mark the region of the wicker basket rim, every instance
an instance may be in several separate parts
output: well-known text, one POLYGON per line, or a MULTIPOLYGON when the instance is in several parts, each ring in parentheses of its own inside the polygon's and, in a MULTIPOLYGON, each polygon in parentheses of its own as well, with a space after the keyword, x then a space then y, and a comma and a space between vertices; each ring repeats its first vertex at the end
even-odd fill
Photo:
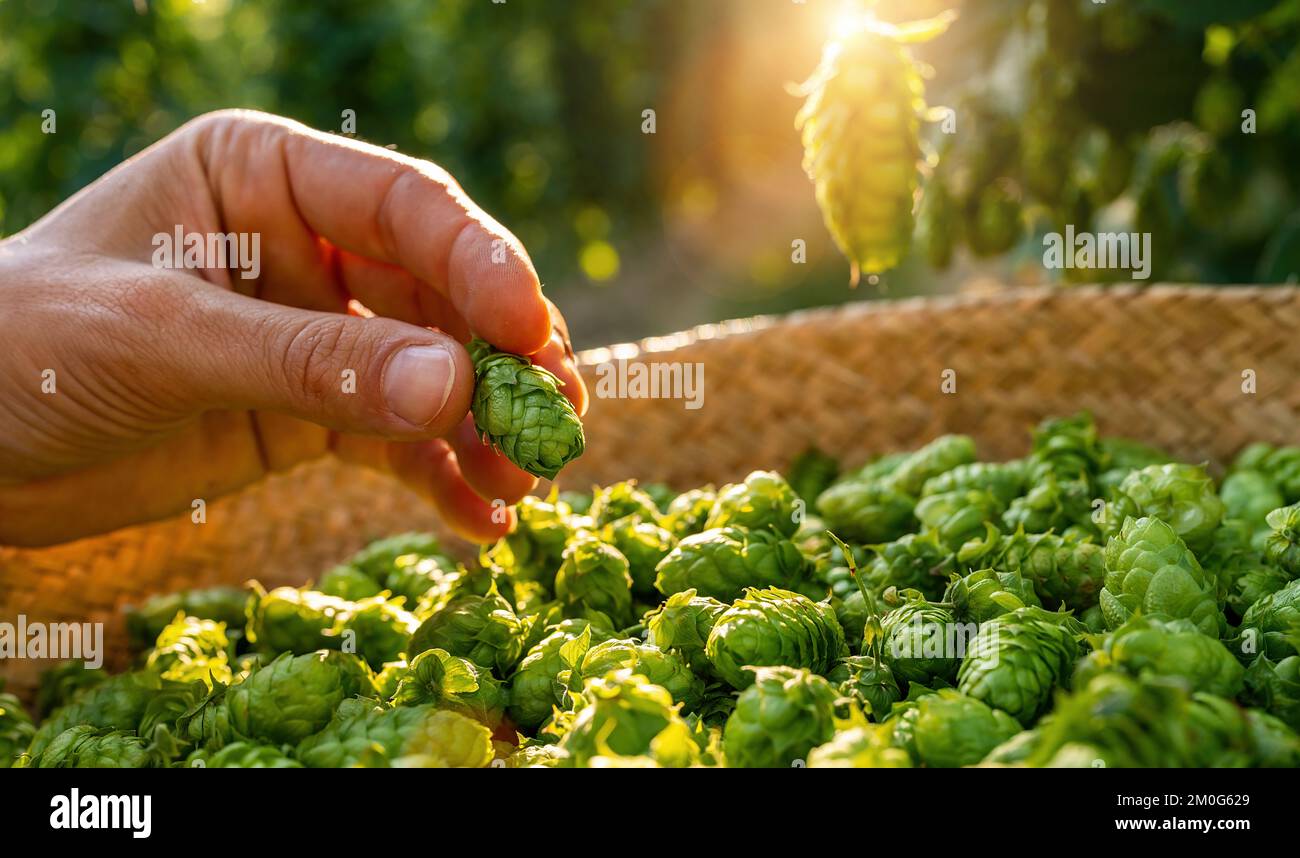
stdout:
POLYGON ((632 359, 639 355, 669 352, 695 343, 721 339, 741 338, 778 325, 817 325, 833 320, 851 320, 878 315, 904 316, 921 312, 945 312, 982 307, 1074 300, 1087 301, 1103 294, 1123 298, 1147 295, 1156 298, 1194 294, 1226 300, 1254 301, 1266 298, 1282 301, 1290 300, 1300 294, 1300 286, 1292 285, 1161 283, 1147 286, 1129 283, 1072 286, 1060 289, 1037 286, 1018 287, 974 294, 922 295, 890 300, 858 300, 835 306, 803 309, 781 314, 763 314, 704 324, 672 333, 582 350, 576 353, 580 366, 592 366, 613 360, 632 359))

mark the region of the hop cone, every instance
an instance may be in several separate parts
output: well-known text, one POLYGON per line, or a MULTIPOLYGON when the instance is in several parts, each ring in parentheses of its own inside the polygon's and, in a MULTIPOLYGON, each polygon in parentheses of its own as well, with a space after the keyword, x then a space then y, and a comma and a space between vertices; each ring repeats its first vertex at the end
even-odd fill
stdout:
POLYGON ((907 455, 889 475, 888 480, 894 487, 906 494, 915 497, 920 495, 927 481, 938 477, 962 465, 973 463, 976 455, 975 442, 967 435, 945 435, 935 439, 916 451, 907 455))
POLYGON ((793 536, 799 525, 796 509, 797 495, 783 477, 772 471, 753 471, 742 483, 726 486, 719 492, 705 525, 706 529, 735 526, 753 529, 769 528, 786 537, 793 536))
POLYGON ((671 532, 678 539, 703 531, 706 522, 716 500, 716 493, 710 488, 690 490, 679 495, 670 502, 663 517, 663 526, 671 532))
POLYGON ((1215 490, 1213 482, 1202 467, 1175 463, 1150 466, 1130 473, 1119 486, 1116 498, 1106 506, 1104 528, 1108 534, 1116 534, 1127 518, 1156 517, 1171 525, 1188 548, 1199 555, 1209 549, 1224 512, 1224 507, 1215 490))
POLYGON ((710 634, 706 646, 706 653, 717 674, 736 689, 744 689, 752 683, 753 675, 745 667, 780 665, 805 668, 819 674, 827 672, 837 659, 846 654, 843 632, 829 604, 815 601, 796 593, 776 588, 762 590, 750 589, 719 617, 710 634))
POLYGON ((583 679, 601 677, 618 670, 629 670, 633 673, 645 677, 649 683, 664 688, 685 711, 692 711, 703 700, 704 682, 695 675, 678 655, 635 639, 615 639, 596 644, 587 651, 573 674, 570 685, 576 689, 581 689, 583 679))
POLYGON ((559 680, 561 674, 576 667, 592 644, 608 639, 608 633, 594 627, 586 620, 569 619, 558 624, 551 633, 528 652, 511 679, 508 714, 520 728, 529 732, 536 730, 552 713, 552 709, 562 703, 567 689, 559 680))
POLYGON ((35 731, 30 717, 13 694, 0 693, 0 769, 12 767, 18 754, 27 748, 35 731))
POLYGON ((666 596, 693 588, 700 595, 727 601, 737 598, 748 587, 762 588, 772 586, 788 588, 798 583, 807 572, 807 560, 794 544, 772 531, 752 531, 734 527, 709 530, 683 539, 658 565, 655 588, 666 596))
POLYGON ((1079 654, 1077 638, 1084 630, 1067 614, 1052 613, 1030 605, 1005 614, 983 624, 969 645, 958 674, 957 686, 960 691, 1011 715, 1028 727, 1049 705, 1053 689, 1071 670, 1079 654))
POLYGON ((635 480, 629 480, 598 489, 594 495, 589 514, 597 525, 605 525, 632 516, 648 521, 657 522, 659 517, 658 507, 651 495, 643 489, 639 488, 635 480))
POLYGON ((154 674, 142 671, 122 674, 108 678, 77 696, 67 705, 55 711, 41 723, 28 750, 31 755, 38 755, 51 740, 68 728, 80 725, 129 731, 137 729, 150 702, 164 684, 169 685, 154 674))
POLYGON ((486 596, 462 595, 453 599, 426 619, 413 633, 409 642, 408 653, 412 658, 427 650, 437 648, 467 659, 484 668, 497 671, 500 676, 506 676, 520 657, 526 630, 507 601, 493 589, 486 596))
POLYGON ((708 638, 719 617, 728 610, 728 606, 712 598, 697 595, 695 590, 688 590, 670 596, 658 609, 647 615, 648 642, 660 648, 680 655, 690 667, 698 671, 710 669, 705 650, 708 638))
POLYGON ((1300 578, 1279 590, 1262 598, 1248 609, 1242 619, 1241 627, 1243 638, 1250 640, 1255 650, 1277 660, 1300 653, 1300 578))
POLYGON ((841 695, 853 699, 866 713, 878 721, 883 720, 902 697, 901 692, 891 670, 884 663, 869 655, 844 657, 827 675, 827 679, 836 684, 841 695))
POLYGON ((892 746, 889 741, 893 731, 886 727, 874 726, 863 726, 839 732, 828 742, 815 748, 808 754, 807 768, 907 768, 912 766, 911 759, 906 751, 892 746))
POLYGON ((641 520, 636 516, 629 516, 606 525, 601 532, 602 540, 614 546, 627 560, 634 593, 639 596, 652 597, 657 595, 654 586, 657 566, 676 544, 676 540, 670 532, 652 521, 641 520))
POLYGON ((494 730, 501 722, 507 703, 507 695, 503 685, 488 672, 467 659, 457 657, 440 649, 426 650, 414 658, 399 678, 392 699, 393 705, 410 706, 429 704, 469 716, 494 730))
MULTIPOLYGON (((944 591, 950 554, 939 542, 937 536, 932 534, 908 534, 895 541, 875 547, 876 555, 862 571, 862 580, 867 589, 878 594, 891 587, 917 590, 929 598, 936 598, 944 591)), ((850 580, 849 585, 856 589, 850 580)))
POLYGON ((164 679, 182 682, 200 681, 210 685, 213 681, 229 683, 232 678, 227 652, 230 644, 223 623, 183 616, 178 614, 174 621, 163 629, 146 660, 146 668, 164 679))
POLYGON ((372 693, 373 687, 371 677, 364 664, 354 656, 334 651, 322 651, 303 655, 283 654, 228 690, 224 699, 229 711, 229 726, 239 736, 274 744, 295 743, 325 727, 338 704, 347 698, 372 693))
POLYGON ((1268 513, 1285 505, 1285 501, 1273 478, 1257 470, 1241 470, 1228 475, 1221 484, 1219 494, 1225 508, 1224 519, 1238 519, 1249 523, 1254 530, 1265 527, 1268 513))
POLYGON ((1008 714, 950 688, 944 688, 935 693, 924 695, 902 707, 890 721, 894 726, 894 741, 910 753, 918 765, 940 768, 955 768, 978 763, 992 750, 1019 732, 1019 724, 1008 714))
POLYGON ((944 594, 943 601, 951 605, 955 618, 962 621, 983 623, 1025 606, 1041 606, 1038 597, 1030 583, 1017 571, 999 571, 992 569, 983 569, 953 580, 944 594))
POLYGON ((805 758, 812 749, 832 739, 835 731, 835 708, 837 696, 834 688, 823 678, 803 669, 778 666, 755 668, 753 683, 740 695, 734 711, 727 720, 723 734, 723 747, 728 767, 741 768, 788 767, 805 758))
POLYGON ((1266 543, 1267 558, 1292 577, 1300 576, 1300 504, 1274 509, 1266 515, 1266 522, 1271 530, 1266 543))
POLYGON ((1026 486, 1027 466, 1024 459, 1002 463, 972 462, 958 465, 947 471, 926 480, 921 489, 922 497, 958 491, 988 491, 1003 507, 1022 494, 1026 486))
POLYGON ((1105 459, 1105 452, 1098 439, 1095 423, 1091 415, 1085 412, 1069 418, 1056 418, 1045 420, 1033 431, 1030 482, 1038 482, 1048 474, 1062 481, 1085 480, 1098 473, 1105 459))
POLYGON ((288 756, 276 747, 257 743, 238 741, 225 746, 217 751, 195 750, 186 760, 186 765, 190 767, 221 768, 303 768, 302 764, 288 756))
POLYGON ((572 609, 589 609, 605 614, 619 627, 631 620, 632 592, 633 581, 630 576, 628 559, 615 548, 593 537, 584 537, 572 541, 564 552, 562 564, 556 577, 555 588, 557 598, 572 609))
POLYGON ((882 543, 899 538, 912 529, 915 498, 901 491, 886 480, 874 479, 861 479, 855 477, 831 486, 817 498, 817 510, 828 527, 843 538, 857 542, 882 543))
MULTIPOLYGON (((924 110, 923 85, 917 67, 902 43, 901 33, 888 26, 865 23, 827 45, 818 68, 803 88, 806 100, 796 119, 804 147, 804 169, 815 184, 816 196, 828 228, 840 249, 852 262, 856 284, 859 268, 874 273, 894 267, 909 247, 913 226, 913 208, 918 179, 920 113, 924 110)), ((935 35, 947 24, 936 20, 927 31, 914 27, 912 41, 935 35)))
POLYGON ((997 522, 1003 511, 1003 506, 989 491, 970 489, 936 494, 921 498, 914 512, 924 531, 933 533, 941 544, 952 551, 956 551, 967 541, 986 533, 985 523, 997 522))
POLYGON ((143 741, 131 732, 81 725, 69 728, 56 736, 42 752, 20 760, 20 767, 35 768, 142 768, 151 766, 153 757, 143 741))
POLYGON ((953 647, 965 640, 960 638, 964 624, 957 624, 948 609, 916 597, 891 610, 881 619, 882 645, 881 659, 897 679, 909 683, 931 684, 937 681, 950 682, 955 678, 962 653, 953 647))
POLYGON ((306 765, 313 768, 360 767, 477 768, 487 766, 492 758, 491 733, 482 724, 461 714, 424 705, 387 709, 366 705, 364 701, 354 701, 355 705, 341 707, 337 716, 322 731, 303 740, 297 747, 296 756, 306 765))
POLYGON ((126 627, 134 652, 152 647, 165 626, 171 623, 179 612, 191 617, 225 623, 228 630, 242 629, 245 624, 245 607, 250 594, 246 589, 235 587, 212 587, 152 597, 142 605, 128 608, 126 612, 126 627))
POLYGON ((1098 545, 1049 533, 1027 535, 1020 533, 1003 540, 993 563, 997 568, 1018 572, 1032 583, 1039 597, 1052 609, 1061 605, 1079 612, 1097 604, 1106 573, 1103 549, 1098 545))
POLYGON ((1172 619, 1187 618, 1202 632, 1213 637, 1219 636, 1224 620, 1216 601, 1216 581, 1199 563, 1171 526, 1159 518, 1127 519, 1117 536, 1112 536, 1105 549, 1106 577, 1100 596, 1100 604, 1108 627, 1114 629, 1124 624, 1135 613, 1164 615, 1172 619))
POLYGON ((605 677, 587 680, 582 696, 582 705, 560 742, 560 747, 568 753, 571 764, 583 768, 598 756, 618 756, 627 757, 650 756, 663 765, 685 766, 691 763, 696 750, 690 739, 690 730, 679 714, 670 694, 663 688, 649 683, 645 677, 621 669, 605 677))
POLYGON ((1144 675, 1177 678, 1185 681, 1192 691, 1202 691, 1226 697, 1234 697, 1242 688, 1243 669, 1230 650, 1221 643, 1203 634, 1188 619, 1167 620, 1152 615, 1134 618, 1107 636, 1099 648, 1080 661, 1074 673, 1074 686, 1083 687, 1096 675, 1107 670, 1117 670, 1139 677, 1144 675))
POLYGON ((585 444, 582 424, 571 403, 559 390, 560 381, 556 376, 525 358, 496 350, 482 340, 474 339, 468 347, 475 366, 476 384, 471 409, 480 436, 523 470, 540 477, 554 478, 562 467, 582 454, 585 444))

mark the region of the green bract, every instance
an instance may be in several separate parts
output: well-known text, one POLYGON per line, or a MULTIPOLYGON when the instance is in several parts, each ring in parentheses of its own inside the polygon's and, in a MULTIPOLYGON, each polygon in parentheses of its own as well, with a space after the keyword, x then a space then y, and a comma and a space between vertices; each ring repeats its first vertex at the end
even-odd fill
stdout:
POLYGON ((913 513, 915 498, 885 481, 853 478, 836 484, 825 490, 817 499, 817 510, 829 528, 846 539, 869 543, 885 542, 899 538, 909 531, 915 523, 913 513))
POLYGON ((749 531, 743 528, 732 527, 709 530, 683 539, 659 564, 655 584, 657 590, 665 596, 693 589, 700 595, 731 602, 748 587, 791 587, 806 575, 807 560, 793 543, 771 531, 749 531))
POLYGON ((917 590, 930 598, 936 598, 943 592, 948 579, 948 571, 951 561, 951 553, 940 544, 935 533, 922 534, 908 534, 895 541, 872 547, 877 554, 862 570, 863 583, 872 593, 879 594, 891 587, 917 590))
POLYGON ((704 684, 676 654, 634 639, 615 639, 601 642, 588 649, 572 673, 569 685, 575 691, 581 690, 583 681, 592 678, 598 678, 619 670, 626 670, 643 677, 651 684, 664 688, 685 711, 691 711, 703 700, 704 684))
POLYGON ((799 527, 799 517, 796 505, 798 497, 782 476, 770 471, 753 471, 742 483, 725 486, 718 494, 714 505, 705 524, 706 529, 725 527, 743 527, 751 529, 769 528, 786 537, 792 536, 799 527))
POLYGON ((670 532, 651 521, 644 521, 635 516, 629 516, 606 525, 600 535, 602 540, 616 548, 627 560, 634 594, 649 597, 657 595, 654 588, 657 566, 676 544, 676 540, 670 532))
POLYGON ((1079 654, 1077 639, 1085 631, 1069 614, 1053 613, 1038 607, 1022 607, 984 623, 968 646, 958 674, 957 686, 960 691, 1009 714, 1028 727, 1046 708, 1056 685, 1068 676, 1079 654))
POLYGON ((602 526, 629 516, 635 516, 644 520, 653 522, 658 520, 659 512, 658 507, 650 495, 638 487, 635 479, 610 485, 595 492, 589 514, 596 525, 602 526))
POLYGON ((920 495, 926 482, 950 471, 959 466, 974 462, 976 453, 974 441, 970 437, 962 435, 946 435, 938 438, 909 455, 890 471, 888 480, 891 485, 905 494, 915 497, 920 495))
POLYGON ((1300 652, 1300 579, 1296 579, 1277 591, 1262 598, 1248 609, 1242 618, 1241 635, 1250 652, 1262 653, 1275 660, 1279 660, 1300 652))
POLYGON ((1116 498, 1106 506, 1104 528, 1110 534, 1117 533, 1127 518, 1155 517, 1170 525, 1189 548, 1199 554, 1209 549, 1224 512, 1224 507, 1215 490, 1213 482, 1202 467, 1171 463, 1151 466, 1131 472, 1119 486, 1116 498))
POLYGON ((1003 510, 1002 504, 988 491, 971 489, 931 495, 921 499, 915 509, 915 514, 924 531, 933 533, 939 542, 950 551, 956 551, 968 540, 986 534, 986 523, 997 521, 1003 510))
POLYGON ((364 664, 354 656, 334 651, 320 651, 302 655, 282 654, 269 664, 255 671, 243 681, 230 687, 225 696, 230 728, 239 736, 274 744, 293 744, 323 728, 329 721, 336 706, 347 698, 371 693, 373 689, 370 675, 364 664))
POLYGON ((1124 624, 1135 613, 1164 615, 1172 619, 1187 618, 1204 634, 1218 637, 1225 620, 1216 603, 1216 584, 1168 523, 1156 518, 1145 517, 1126 521, 1118 534, 1110 538, 1105 550, 1106 575, 1100 603, 1108 627, 1114 629, 1124 624))
POLYGON ((577 710, 559 744, 568 755, 566 763, 579 767, 586 766, 597 756, 649 757, 662 766, 683 767, 692 764, 698 756, 698 749, 692 740, 690 729, 680 716, 669 692, 626 669, 602 677, 587 679, 577 710))
POLYGON ((741 693, 734 711, 727 720, 723 735, 723 745, 727 766, 743 768, 788 767, 804 762, 812 749, 829 741, 834 736, 836 692, 826 680, 804 669, 780 666, 755 668, 753 684, 741 693))
POLYGON ((80 725, 71 727, 55 736, 43 751, 21 761, 20 767, 37 768, 145 768, 156 764, 156 759, 144 742, 132 732, 80 725))
POLYGON ((735 688, 745 689, 754 679, 747 667, 778 665, 806 668, 819 674, 827 672, 835 661, 846 654, 843 632, 829 604, 812 600, 797 593, 776 588, 760 590, 751 588, 718 618, 707 640, 706 653, 716 673, 735 688))
POLYGON ((1136 617, 1105 637, 1097 649, 1079 662, 1074 674, 1074 685, 1084 687, 1095 675, 1108 670, 1119 670, 1136 677, 1148 675, 1183 679, 1192 691, 1201 691, 1232 698, 1242 689, 1243 667, 1222 643, 1203 634, 1187 619, 1169 620, 1152 615, 1136 617))
POLYGON ((249 742, 236 741, 216 751, 196 750, 187 757, 185 765, 194 768, 302 768, 302 764, 290 757, 274 746, 249 742))
POLYGON ((163 679, 184 682, 200 681, 210 686, 215 682, 229 683, 232 678, 227 652, 230 644, 225 632, 225 624, 208 620, 202 620, 178 614, 174 620, 160 632, 153 649, 149 652, 145 668, 156 673, 163 679))
POLYGON ((366 705, 364 701, 353 701, 356 705, 343 705, 327 727, 299 743, 294 755, 308 767, 354 767, 475 768, 487 766, 493 757, 489 730, 477 721, 456 712, 439 709, 431 705, 406 706, 388 709, 366 705))
POLYGON ((517 355, 499 351, 480 339, 474 339, 467 346, 475 367, 476 384, 471 409, 480 436, 522 469, 537 476, 552 480, 567 463, 583 454, 585 441, 582 424, 571 403, 560 391, 561 382, 554 374, 517 355))
POLYGON ((553 631, 526 654, 510 681, 509 715, 521 729, 530 732, 534 731, 551 716, 553 708, 564 704, 567 691, 566 685, 560 681, 561 674, 578 666, 591 645, 608 639, 610 635, 607 630, 593 628, 588 620, 569 619, 553 627, 553 631))
POLYGON ((326 595, 315 590, 279 587, 262 594, 248 603, 247 639, 264 652, 281 652, 310 653, 322 648, 333 648, 339 644, 330 634, 335 624, 335 620, 346 613, 352 603, 340 598, 326 595))
POLYGON ((690 589, 670 596, 658 609, 646 615, 647 641, 660 648, 678 654, 697 672, 708 672, 711 668, 705 652, 706 642, 719 617, 727 610, 728 606, 710 597, 696 595, 696 590, 690 589))
POLYGON ((1090 531, 1095 529, 1092 519, 1092 492, 1087 481, 1080 479, 1067 480, 1059 478, 1049 471, 1022 496, 1012 501, 1002 516, 1002 524, 1008 532, 1044 533, 1053 530, 1062 533, 1070 528, 1080 528, 1090 531))
POLYGON ((470 660, 454 656, 442 649, 431 649, 417 655, 401 673, 392 697, 392 705, 405 706, 428 704, 467 715, 494 730, 501 722, 509 700, 503 685, 486 670, 476 665, 470 660))
POLYGON ((670 502, 663 516, 663 526, 671 532, 677 540, 705 530, 705 524, 716 500, 716 492, 710 487, 690 490, 679 495, 670 502))
POLYGON ((427 618, 411 636, 407 652, 411 659, 427 650, 437 648, 467 659, 482 667, 496 671, 498 676, 505 677, 519 660, 526 630, 507 601, 492 588, 487 595, 464 595, 454 598, 427 618))
POLYGON ((832 740, 815 748, 808 754, 807 768, 908 768, 912 766, 910 755, 905 750, 891 746, 892 731, 885 725, 853 728, 836 733, 832 740))
POLYGON ((988 562, 1001 570, 1018 572, 1033 584, 1035 591, 1047 606, 1054 608, 1063 606, 1080 612, 1097 604, 1106 574, 1103 548, 1099 545, 1053 534, 1019 534, 1001 540, 988 562))
POLYGON ((997 571, 993 569, 983 569, 960 578, 955 577, 943 595, 943 602, 951 604, 955 620, 982 623, 1025 606, 1040 606, 1039 600, 1031 584, 1016 571, 997 571))
POLYGON ((555 589, 557 598, 572 611, 592 610, 607 615, 617 626, 632 620, 632 582, 627 558, 616 548, 592 536, 578 536, 566 548, 561 566, 556 576, 555 589))
POLYGON ((893 724, 895 741, 908 751, 918 765, 940 768, 951 768, 972 765, 980 761, 993 749, 1020 731, 1020 726, 1011 716, 980 701, 951 689, 941 689, 935 693, 925 693, 914 700, 898 705, 888 724, 893 724))
POLYGON ((1271 531, 1267 539, 1266 550, 1268 558, 1291 576, 1300 576, 1300 503, 1291 506, 1275 509, 1267 514, 1266 522, 1271 531))
POLYGON ((923 497, 959 491, 987 491, 1004 507, 1025 492, 1028 465, 1024 459, 1003 463, 975 462, 959 465, 946 472, 928 479, 920 490, 923 497))
POLYGON ((827 679, 836 684, 840 694, 855 701, 865 713, 877 720, 881 720, 888 715, 894 704, 902 699, 902 694, 891 670, 881 661, 870 655, 861 655, 842 658, 827 675, 827 679))

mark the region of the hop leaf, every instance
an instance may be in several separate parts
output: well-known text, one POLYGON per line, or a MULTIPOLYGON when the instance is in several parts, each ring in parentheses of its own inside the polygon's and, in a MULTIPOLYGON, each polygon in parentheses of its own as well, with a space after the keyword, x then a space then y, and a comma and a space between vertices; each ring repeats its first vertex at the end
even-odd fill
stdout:
POLYGON ((476 339, 467 346, 475 365, 476 383, 471 409, 480 436, 522 469, 537 476, 552 479, 568 463, 582 454, 585 444, 582 424, 568 399, 559 390, 560 380, 548 371, 519 356, 498 351, 482 340, 476 339))

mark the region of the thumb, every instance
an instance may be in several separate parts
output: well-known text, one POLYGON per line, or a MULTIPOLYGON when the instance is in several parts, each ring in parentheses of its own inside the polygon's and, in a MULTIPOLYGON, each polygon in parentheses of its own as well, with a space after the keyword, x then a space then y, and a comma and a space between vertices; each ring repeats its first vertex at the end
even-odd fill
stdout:
POLYGON ((440 437, 452 431, 468 412, 474 384, 473 364, 463 346, 444 333, 387 318, 370 318, 298 309, 214 289, 206 292, 195 317, 170 339, 170 373, 199 409, 242 409, 279 411, 343 432, 403 440, 440 437))

